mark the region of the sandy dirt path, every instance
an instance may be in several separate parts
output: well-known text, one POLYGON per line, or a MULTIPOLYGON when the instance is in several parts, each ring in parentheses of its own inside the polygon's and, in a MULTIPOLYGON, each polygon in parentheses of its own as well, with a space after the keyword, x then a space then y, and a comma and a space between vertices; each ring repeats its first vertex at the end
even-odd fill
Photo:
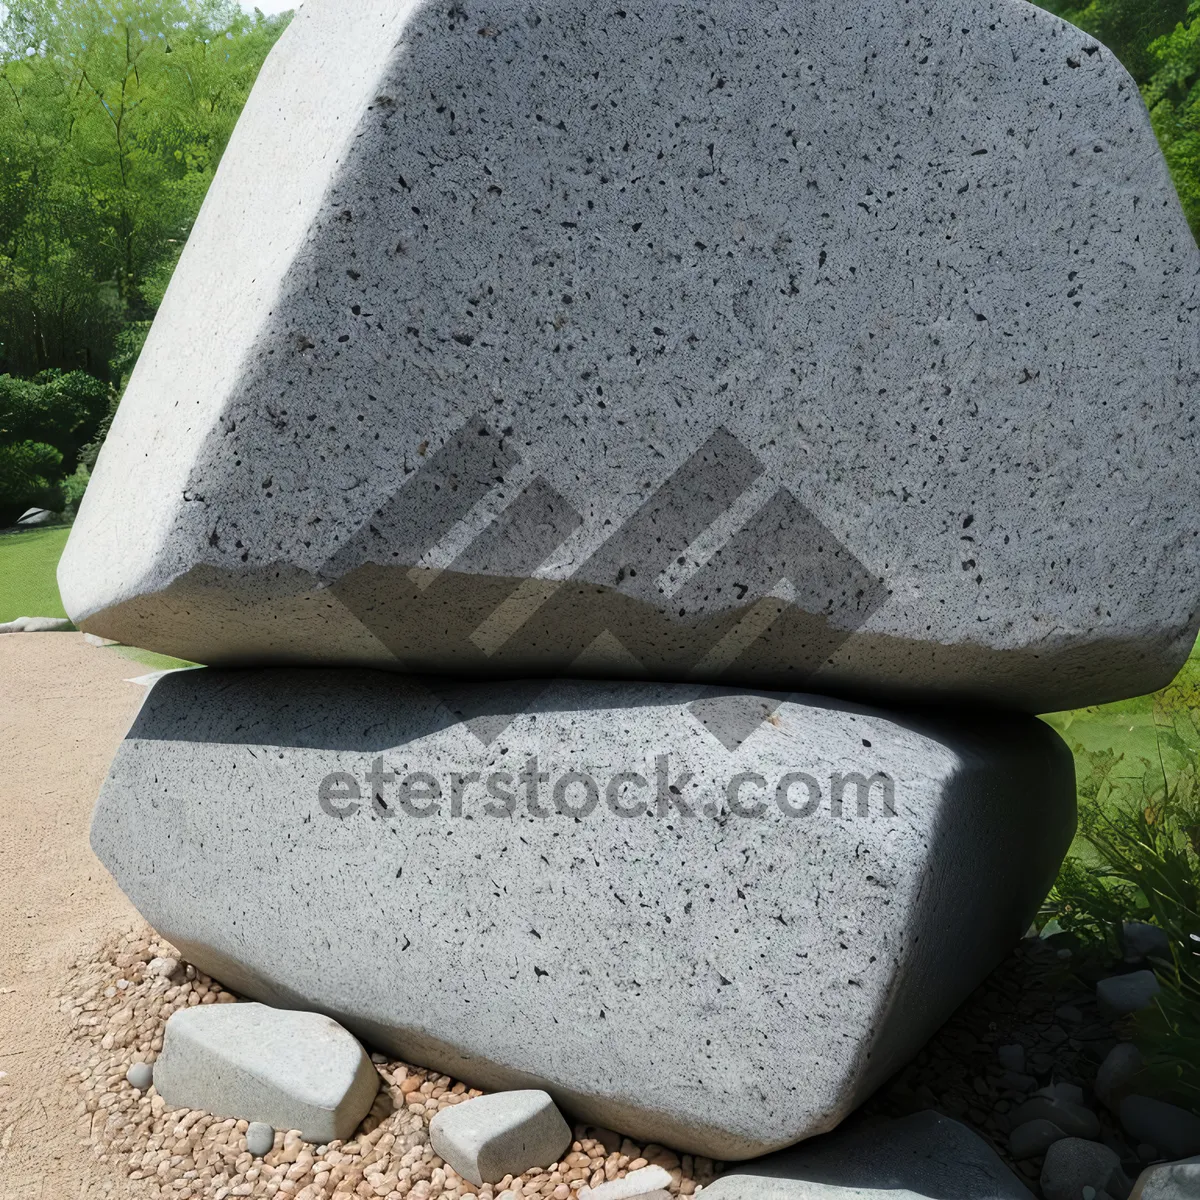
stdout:
POLYGON ((67 1042, 68 1022, 57 1006, 70 962, 114 930, 136 922, 136 913, 89 849, 88 830, 92 806, 112 758, 145 695, 145 688, 125 681, 146 670, 110 651, 88 645, 79 633, 0 635, 0 1072, 0 1200, 67 1200, 122 1193, 96 1163, 77 1131, 77 1091, 65 1081, 69 1068, 59 1051, 67 1042))

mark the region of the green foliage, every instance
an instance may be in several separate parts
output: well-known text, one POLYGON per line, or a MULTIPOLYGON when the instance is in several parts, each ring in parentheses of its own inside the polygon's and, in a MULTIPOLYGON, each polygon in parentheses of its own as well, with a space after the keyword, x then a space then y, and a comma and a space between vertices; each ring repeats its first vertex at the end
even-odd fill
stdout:
POLYGON ((11 525, 29 508, 38 507, 60 512, 66 500, 59 484, 62 473, 62 455, 50 445, 24 440, 0 446, 0 527, 11 525))
POLYGON ((1191 0, 1187 23, 1181 23, 1171 32, 1152 43, 1149 50, 1158 63, 1155 73, 1143 90, 1155 130, 1178 188, 1182 202, 1194 232, 1200 231, 1200 0, 1191 0))
POLYGON ((86 372, 62 372, 53 368, 29 380, 0 375, 0 527, 11 524, 28 507, 42 507, 61 512, 71 496, 62 486, 63 478, 75 472, 82 447, 95 438, 110 407, 110 389, 86 372))
POLYGON ((1153 714, 1153 753, 1129 757, 1110 748, 1089 749, 1070 735, 1072 725, 1061 722, 1075 751, 1080 805, 1080 840, 1063 866, 1043 914, 1089 942, 1117 951, 1117 932, 1123 920, 1137 919, 1154 924, 1166 931, 1172 947, 1172 961, 1157 968, 1163 991, 1156 1007, 1138 1016, 1137 1037, 1162 1090, 1193 1106, 1200 1105, 1200 1083, 1194 1070, 1200 1061, 1200 656, 1195 651, 1175 682, 1151 698, 1153 714))
POLYGON ((1041 4, 1094 36, 1114 52, 1139 85, 1194 235, 1200 240, 1200 0, 1049 0, 1041 4))
POLYGON ((151 318, 264 57, 286 25, 288 17, 246 16, 233 0, 15 0, 0 26, 0 368, 29 376, 48 367, 83 367, 104 379, 124 324, 151 318))

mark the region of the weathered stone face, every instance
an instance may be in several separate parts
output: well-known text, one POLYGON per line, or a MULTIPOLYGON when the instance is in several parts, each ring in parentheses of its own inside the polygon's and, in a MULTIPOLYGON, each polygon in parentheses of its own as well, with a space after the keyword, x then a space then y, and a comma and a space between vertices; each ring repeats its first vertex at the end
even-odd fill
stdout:
POLYGON ((849 8, 796 0, 765 8, 728 0, 684 4, 478 3, 455 5, 309 0, 269 60, 224 160, 106 446, 61 568, 70 614, 91 631, 203 662, 357 664, 502 676, 570 673, 720 681, 894 697, 965 698, 1040 712, 1151 691, 1173 676, 1195 638, 1199 586, 1196 491, 1181 465, 1195 457, 1198 257, 1133 81, 1091 37, 1020 0, 868 0, 849 8))
POLYGON ((914 1054, 1020 936, 1049 888, 1074 830, 1074 774, 1068 749, 1046 725, 1031 718, 994 716, 978 722, 915 719, 811 696, 748 693, 681 685, 557 681, 532 696, 516 684, 458 686, 381 672, 269 670, 180 672, 157 683, 116 759, 97 806, 93 849, 142 913, 193 962, 234 990, 269 1004, 327 1012, 372 1045, 484 1088, 543 1088, 578 1118, 715 1159, 747 1158, 829 1129, 914 1054))

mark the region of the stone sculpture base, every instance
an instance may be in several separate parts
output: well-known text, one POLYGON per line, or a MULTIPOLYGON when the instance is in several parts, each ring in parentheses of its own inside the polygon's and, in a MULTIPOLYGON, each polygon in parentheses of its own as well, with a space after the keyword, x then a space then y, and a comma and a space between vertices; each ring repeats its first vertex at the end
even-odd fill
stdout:
POLYGON ((832 1128, 916 1051, 1019 938, 1048 889, 1075 827, 1071 755, 1050 728, 1031 718, 921 719, 804 695, 750 693, 693 686, 569 681, 454 686, 377 671, 281 670, 181 672, 157 683, 116 759, 97 806, 91 844, 133 902, 195 964, 249 998, 330 1013, 371 1044, 486 1088, 543 1088, 577 1117, 719 1160, 746 1159, 832 1128))

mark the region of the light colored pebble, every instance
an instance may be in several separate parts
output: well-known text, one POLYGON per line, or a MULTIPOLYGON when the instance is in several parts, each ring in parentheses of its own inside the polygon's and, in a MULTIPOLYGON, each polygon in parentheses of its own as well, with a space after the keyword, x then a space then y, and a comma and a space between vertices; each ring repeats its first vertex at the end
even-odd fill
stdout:
POLYGON ((145 1091, 151 1086, 153 1078, 153 1069, 151 1065, 142 1061, 136 1061, 128 1068, 125 1077, 131 1086, 140 1091, 145 1091))

